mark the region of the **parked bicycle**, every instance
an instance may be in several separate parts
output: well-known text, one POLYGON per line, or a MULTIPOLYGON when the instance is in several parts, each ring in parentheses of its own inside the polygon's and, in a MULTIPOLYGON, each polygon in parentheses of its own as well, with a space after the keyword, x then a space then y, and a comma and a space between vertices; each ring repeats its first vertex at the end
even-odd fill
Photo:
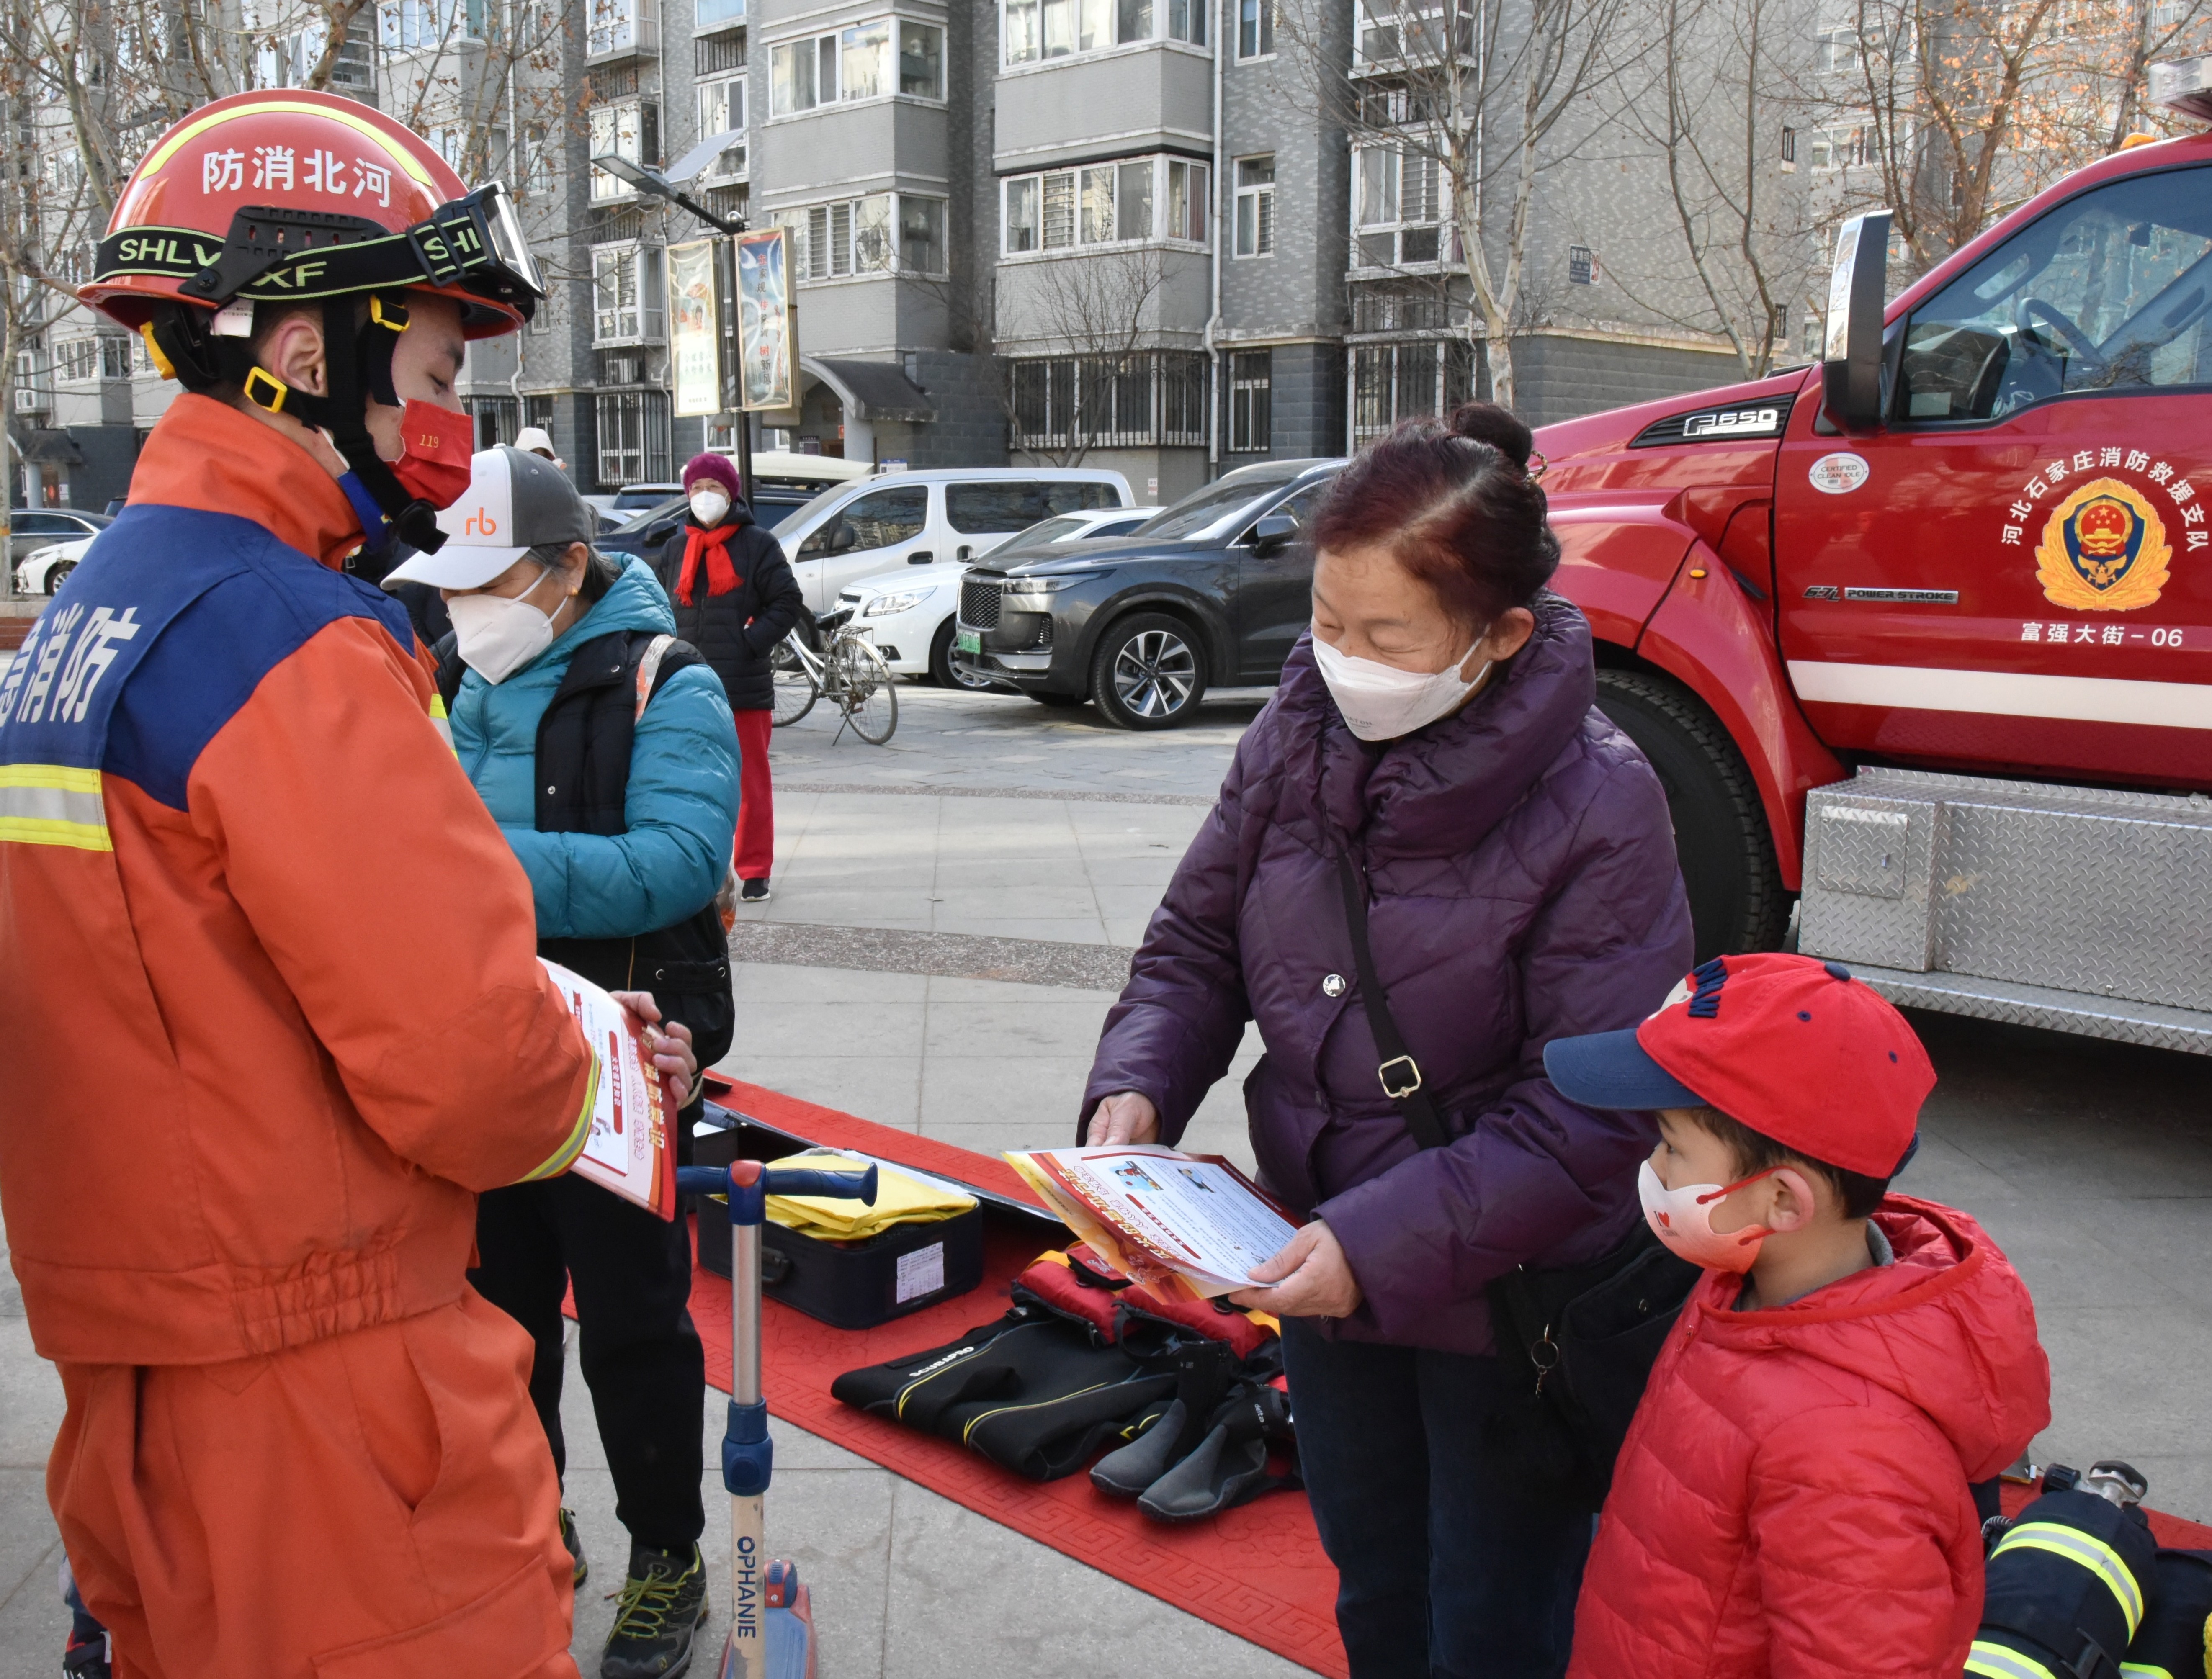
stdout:
POLYGON ((848 622, 839 626, 818 654, 801 629, 794 628, 770 655, 775 727, 794 723, 809 713, 818 699, 827 696, 841 712, 840 736, 848 724, 862 740, 878 746, 889 742, 897 721, 896 679, 877 649, 848 622))

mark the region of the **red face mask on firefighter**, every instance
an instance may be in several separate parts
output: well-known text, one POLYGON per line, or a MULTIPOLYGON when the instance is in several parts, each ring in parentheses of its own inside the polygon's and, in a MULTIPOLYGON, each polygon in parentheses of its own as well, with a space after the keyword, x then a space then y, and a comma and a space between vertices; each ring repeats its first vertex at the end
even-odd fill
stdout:
POLYGON ((452 505, 465 492, 471 481, 473 423, 470 415, 410 398, 404 405, 401 424, 403 452, 388 467, 407 492, 441 510, 452 505))

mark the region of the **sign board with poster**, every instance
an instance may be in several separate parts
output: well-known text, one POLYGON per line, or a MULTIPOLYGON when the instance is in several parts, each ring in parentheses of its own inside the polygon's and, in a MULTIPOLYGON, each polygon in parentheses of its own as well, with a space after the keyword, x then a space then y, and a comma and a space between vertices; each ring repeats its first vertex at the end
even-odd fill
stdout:
POLYGON ((669 247, 666 253, 673 414, 679 418, 709 415, 721 412, 720 339, 715 271, 715 240, 704 239, 669 247))
POLYGON ((772 228, 735 235, 739 319, 740 408, 746 410, 783 409, 793 406, 795 347, 793 337, 787 245, 784 229, 772 228))

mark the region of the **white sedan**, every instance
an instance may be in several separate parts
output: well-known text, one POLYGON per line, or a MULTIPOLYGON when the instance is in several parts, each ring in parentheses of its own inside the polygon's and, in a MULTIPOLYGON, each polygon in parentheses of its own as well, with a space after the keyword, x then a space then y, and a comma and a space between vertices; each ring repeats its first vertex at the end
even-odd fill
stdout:
MULTIPOLYGON (((850 621, 875 646, 896 675, 933 679, 939 687, 987 689, 995 684, 968 676, 951 664, 949 653, 957 612, 960 579, 969 567, 966 561, 944 561, 906 567, 860 579, 842 590, 828 624, 850 621)), ((1088 510, 1054 516, 1018 534, 991 552, 994 561, 1012 553, 1073 540, 1095 540, 1127 536, 1159 509, 1121 507, 1088 510)))
POLYGON ((20 596, 52 596, 82 559, 94 538, 89 536, 45 545, 17 563, 15 573, 15 591, 20 596))

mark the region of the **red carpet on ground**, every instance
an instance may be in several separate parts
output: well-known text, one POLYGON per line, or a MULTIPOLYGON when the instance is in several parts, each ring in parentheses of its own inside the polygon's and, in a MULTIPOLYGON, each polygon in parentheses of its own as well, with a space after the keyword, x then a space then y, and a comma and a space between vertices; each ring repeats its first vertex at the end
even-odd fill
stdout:
MULTIPOLYGON (((984 1282, 977 1290, 868 1332, 839 1331, 770 1300, 763 1321, 763 1379, 772 1415, 830 1440, 954 1501, 1314 1671, 1344 1679, 1348 1669, 1334 1621, 1334 1574, 1322 1550, 1304 1495, 1278 1493, 1208 1521, 1177 1528, 1147 1520, 1131 1505, 1101 1496, 1081 1475, 1048 1483, 1028 1482, 950 1443, 861 1414, 831 1399, 829 1385, 843 1372, 947 1342, 1006 1309, 1010 1281, 1045 1246, 1034 1235, 996 1227, 988 1234, 984 1282)), ((1003 1161, 743 1083, 733 1084, 727 1105, 775 1128, 820 1143, 908 1163, 1037 1204, 1034 1196, 1003 1161)), ((705 1345, 708 1380, 726 1392, 730 1383, 728 1282, 703 1270, 695 1273, 692 1311, 705 1345)), ((2151 1523, 2163 1545, 2212 1549, 2212 1528, 2153 1511, 2151 1523)), ((2006 1486, 2003 1505, 2014 1513, 2033 1495, 2030 1488, 2006 1486)))
MULTIPOLYGON (((1039 1236, 1000 1227, 988 1230, 984 1282, 975 1291, 867 1332, 840 1331, 770 1300, 763 1316, 763 1382, 772 1415, 827 1439, 957 1503, 1310 1670, 1342 1679, 1348 1671, 1332 1613, 1336 1584, 1303 1494, 1276 1494, 1188 1528, 1152 1522, 1129 1504, 1100 1495, 1082 1474, 1042 1484, 1024 1480, 952 1444, 871 1416, 832 1400, 829 1385, 841 1373, 948 1342, 1007 1309, 1010 1281, 1049 1244, 1039 1236)), ((1036 1204, 1036 1197, 1002 1161, 738 1082, 726 1104, 776 1128, 821 1143, 909 1163, 1036 1204)), ((705 1343, 708 1380, 726 1392, 730 1380, 728 1283, 703 1270, 695 1274, 691 1312, 705 1343)))

